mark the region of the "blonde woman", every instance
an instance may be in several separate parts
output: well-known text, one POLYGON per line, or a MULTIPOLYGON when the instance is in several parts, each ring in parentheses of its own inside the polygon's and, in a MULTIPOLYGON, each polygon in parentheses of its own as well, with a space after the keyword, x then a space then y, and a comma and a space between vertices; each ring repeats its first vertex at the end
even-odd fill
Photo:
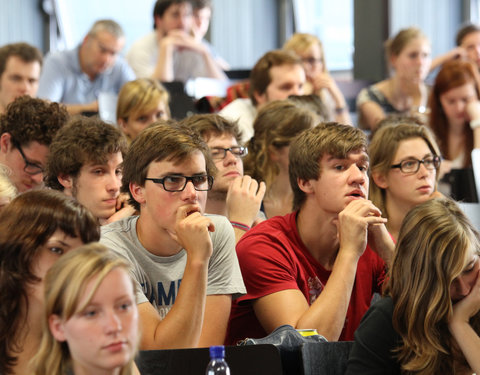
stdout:
POLYGON ((145 78, 141 78, 127 83, 123 85, 118 97, 116 118, 118 126, 130 142, 135 139, 138 133, 154 122, 161 119, 166 120, 171 118, 169 106, 169 93, 159 82, 153 79, 145 78))
POLYGON ((414 207, 433 197, 441 195, 437 191, 438 174, 441 162, 439 149, 432 134, 427 127, 410 122, 401 122, 397 124, 387 124, 379 128, 375 133, 369 146, 370 168, 371 179, 369 189, 369 196, 374 205, 380 209, 383 217, 389 219, 386 225, 389 232, 394 238, 398 238, 401 223, 408 212, 414 207))
POLYGON ((10 173, 9 174, 9 169, 5 166, 0 164, 0 211, 9 203, 14 199, 17 194, 17 190, 15 186, 11 181, 9 177, 10 173))
POLYGON ((254 122, 254 136, 248 143, 249 152, 244 159, 244 173, 259 181, 264 181, 266 185, 266 191, 261 208, 267 218, 279 215, 284 215, 292 211, 293 201, 293 193, 290 186, 288 171, 288 158, 290 142, 301 132, 314 126, 315 114, 307 109, 301 108, 288 100, 274 101, 261 108, 254 122))
POLYGON ((314 94, 319 96, 329 112, 326 121, 334 121, 347 124, 353 124, 349 115, 349 110, 344 97, 334 80, 329 73, 326 66, 325 57, 322 43, 315 35, 304 33, 295 33, 284 45, 282 49, 292 51, 301 58, 305 72, 307 81, 304 90, 305 95, 314 94))
POLYGON ((44 329, 41 345, 37 355, 33 359, 34 375, 65 375, 69 374, 82 375, 127 375, 139 373, 133 362, 138 342, 138 314, 134 291, 135 287, 130 275, 128 263, 122 258, 117 257, 104 246, 97 243, 90 243, 63 257, 49 271, 45 280, 45 302, 44 329))
POLYGON ((400 31, 385 43, 387 61, 392 73, 391 77, 362 90, 357 97, 357 109, 359 116, 359 126, 365 129, 375 130, 379 122, 389 114, 395 113, 408 114, 413 114, 424 117, 428 111, 427 104, 429 91, 424 81, 429 71, 431 63, 431 48, 429 40, 419 29, 411 27, 400 31))
POLYGON ((385 297, 373 305, 364 317, 355 334, 355 342, 350 354, 346 374, 416 374, 420 375, 435 374, 470 374, 480 371, 478 358, 480 323, 480 251, 479 234, 453 200, 441 198, 426 202, 416 207, 408 213, 400 231, 395 254, 385 291, 385 297))

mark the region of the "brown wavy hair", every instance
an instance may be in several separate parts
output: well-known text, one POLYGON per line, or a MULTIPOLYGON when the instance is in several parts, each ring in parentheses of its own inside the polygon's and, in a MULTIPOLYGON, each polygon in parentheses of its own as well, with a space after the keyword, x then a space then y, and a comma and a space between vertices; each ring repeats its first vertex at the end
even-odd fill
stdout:
POLYGON ((315 125, 314 120, 314 114, 310 111, 300 107, 288 100, 270 102, 261 108, 253 124, 254 130, 254 136, 247 144, 249 152, 244 159, 244 166, 245 174, 249 175, 259 181, 265 181, 268 190, 279 171, 278 165, 270 159, 270 153, 272 149, 279 149, 289 145, 296 136, 305 130, 311 128, 315 125))
MULTIPOLYGON (((454 60, 444 64, 436 77, 429 100, 430 116, 429 125, 435 135, 443 157, 448 160, 452 160, 449 150, 448 134, 449 126, 448 120, 440 102, 440 96, 450 90, 464 85, 470 83, 474 85, 477 96, 480 100, 480 77, 477 69, 471 62, 459 60, 454 60)), ((464 167, 471 166, 471 152, 473 149, 473 132, 467 121, 464 126, 466 158, 465 159, 464 167)))
POLYGON ((17 336, 21 326, 26 323, 25 312, 28 308, 27 286, 40 281, 33 273, 33 266, 39 251, 57 229, 72 237, 78 237, 85 243, 99 240, 100 233, 97 221, 87 209, 74 200, 57 191, 47 190, 36 190, 21 194, 2 210, 0 217, 0 365, 0 374, 10 374, 17 360, 16 353, 20 353, 22 349, 17 336))
MULTIPOLYGON (((425 202, 411 210, 407 215, 401 227, 394 258, 385 291, 392 298, 394 306, 392 321, 394 329, 401 335, 402 342, 395 351, 404 374, 453 374, 456 367, 467 365, 448 329, 448 322, 452 315, 452 307, 450 288, 452 281, 462 273, 468 251, 473 248, 478 255, 480 251, 479 234, 453 200, 442 198, 425 202)), ((477 335, 480 331, 480 312, 469 321, 477 335)))

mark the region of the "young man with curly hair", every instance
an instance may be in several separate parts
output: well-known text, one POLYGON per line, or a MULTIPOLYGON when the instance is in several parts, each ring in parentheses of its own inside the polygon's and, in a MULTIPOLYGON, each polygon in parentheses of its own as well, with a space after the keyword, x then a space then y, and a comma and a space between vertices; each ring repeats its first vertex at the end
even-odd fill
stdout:
POLYGON ((45 167, 49 151, 49 146, 55 134, 68 121, 68 114, 65 108, 56 103, 51 103, 23 95, 7 106, 7 112, 0 116, 0 164, 4 164, 10 171, 10 178, 19 192, 24 192, 33 188, 42 186, 45 167))
POLYGON ((131 206, 124 204, 127 197, 120 194, 122 171, 121 165, 127 148, 126 140, 119 130, 113 126, 104 122, 98 118, 77 117, 72 119, 65 127, 58 132, 51 145, 47 164, 45 182, 51 188, 62 191, 66 194, 73 197, 91 211, 99 220, 100 224, 105 224, 133 214, 134 210, 131 206))

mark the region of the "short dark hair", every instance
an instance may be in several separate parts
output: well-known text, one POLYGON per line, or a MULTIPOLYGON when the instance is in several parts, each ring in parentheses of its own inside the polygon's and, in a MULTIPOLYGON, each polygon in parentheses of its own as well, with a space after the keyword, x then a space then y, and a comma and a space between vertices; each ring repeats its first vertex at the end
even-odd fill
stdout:
POLYGON ((294 195, 294 200, 293 204, 295 210, 300 209, 306 199, 306 194, 298 187, 298 180, 313 180, 320 178, 320 160, 325 154, 329 154, 335 157, 342 158, 346 158, 349 152, 357 150, 367 150, 367 139, 365 133, 359 129, 349 125, 345 125, 334 122, 327 123, 322 123, 315 127, 304 131, 291 143, 289 154, 289 176, 290 182, 294 195))
POLYGON ((480 32, 480 26, 472 23, 467 23, 462 26, 457 32, 456 37, 456 45, 459 46, 462 44, 464 38, 469 34, 476 32, 480 32))
POLYGON ((211 157, 209 148, 197 132, 186 126, 170 121, 157 121, 141 132, 132 142, 125 157, 123 167, 122 188, 122 192, 129 193, 130 197, 129 203, 134 206, 137 210, 140 210, 140 205, 133 197, 129 187, 130 183, 135 183, 144 187, 145 180, 150 163, 164 160, 176 162, 186 160, 196 151, 200 151, 204 156, 206 164, 206 173, 214 176, 216 169, 211 157))
POLYGON ((154 6, 153 13, 153 28, 156 29, 156 25, 155 18, 157 17, 162 18, 167 9, 172 5, 185 3, 192 4, 191 0, 157 0, 154 6))
POLYGON ((9 57, 14 56, 19 57, 24 63, 29 63, 37 61, 42 67, 43 61, 42 54, 39 49, 31 45, 26 43, 21 42, 19 43, 14 43, 5 45, 0 48, 0 76, 4 73, 7 62, 9 57))
POLYGON ((206 8, 212 9, 212 1, 210 0, 191 0, 193 10, 200 10, 206 8))
POLYGON ((237 121, 231 121, 217 114, 197 114, 188 117, 181 121, 182 124, 193 129, 199 133, 207 143, 211 136, 221 136, 225 134, 231 135, 235 138, 237 142, 240 142, 242 135, 241 131, 238 126, 237 121))
POLYGON ((298 65, 302 66, 301 59, 291 51, 279 50, 274 50, 266 53, 258 60, 251 71, 249 80, 250 82, 249 97, 254 105, 258 104, 255 98, 254 93, 261 95, 264 94, 271 81, 270 69, 275 66, 290 65, 298 65))
POLYGON ((27 96, 23 96, 16 99, 8 105, 4 114, 0 116, 0 134, 9 133, 14 140, 21 146, 29 143, 35 141, 43 145, 49 146, 54 136, 57 132, 68 120, 69 116, 65 107, 55 102, 48 102, 44 100, 27 96))
POLYGON ((63 174, 68 176, 77 177, 82 166, 90 162, 102 164, 107 162, 109 155, 119 152, 125 154, 127 148, 127 144, 126 140, 120 131, 115 127, 102 121, 97 117, 75 117, 58 132, 51 145, 46 167, 45 176, 45 182, 47 186, 54 189, 63 191, 65 189, 58 180, 58 176, 63 174))

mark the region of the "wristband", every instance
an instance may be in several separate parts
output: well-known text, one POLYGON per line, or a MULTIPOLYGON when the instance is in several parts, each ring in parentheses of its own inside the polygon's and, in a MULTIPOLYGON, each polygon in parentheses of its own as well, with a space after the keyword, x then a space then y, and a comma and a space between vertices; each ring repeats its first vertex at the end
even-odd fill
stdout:
POLYGON ((246 231, 247 231, 251 229, 251 227, 245 224, 238 222, 234 221, 230 221, 231 225, 236 228, 246 231))
POLYGON ((475 119, 471 121, 470 122, 470 128, 473 130, 479 127, 480 127, 480 119, 475 119))

